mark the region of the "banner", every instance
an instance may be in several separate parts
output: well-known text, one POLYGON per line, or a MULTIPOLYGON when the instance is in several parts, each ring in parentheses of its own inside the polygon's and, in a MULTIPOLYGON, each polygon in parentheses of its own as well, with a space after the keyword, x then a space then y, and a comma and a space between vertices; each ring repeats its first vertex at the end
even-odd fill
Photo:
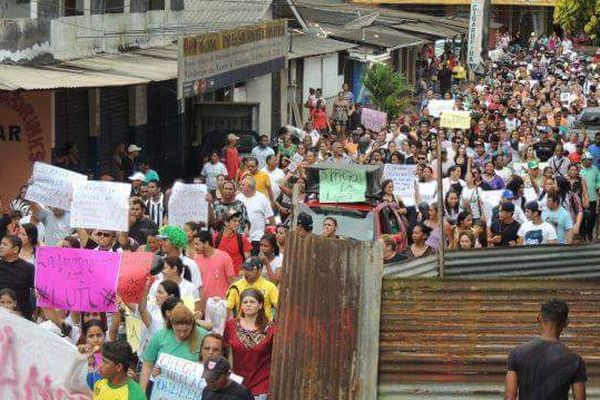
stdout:
POLYGON ((468 43, 467 56, 467 64, 471 70, 476 69, 482 62, 481 54, 483 47, 483 36, 484 14, 484 0, 471 0, 469 27, 467 42, 468 43))
POLYGON ((469 111, 445 111, 441 113, 440 125, 442 128, 461 129, 470 129, 471 125, 471 117, 469 111))
MULTIPOLYGON (((206 385, 206 381, 202 377, 204 368, 201 363, 185 360, 165 353, 161 353, 155 366, 160 368, 161 374, 154 382, 152 393, 150 400, 196 400, 202 398, 202 393, 206 385)), ((230 374, 230 378, 236 382, 241 384, 244 379, 234 374, 230 374)))
POLYGON ((118 281, 118 294, 123 302, 137 304, 141 299, 144 289, 146 279, 149 275, 154 255, 148 252, 124 252, 122 255, 118 281))
POLYGON ((35 287, 39 295, 38 306, 76 311, 99 312, 117 312, 115 304, 118 274, 121 255, 115 252, 109 252, 80 249, 53 247, 39 247, 36 254, 35 287))
POLYGON ((378 132, 386 126, 387 122, 387 113, 367 108, 363 108, 361 114, 361 123, 366 129, 370 129, 375 132, 378 132))
POLYGON ((403 203, 407 207, 415 205, 415 177, 416 165, 407 165, 385 164, 383 171, 383 180, 390 179, 394 182, 394 194, 402 199, 403 203))
POLYGON ((488 225, 491 224, 492 213, 492 209, 497 206, 498 206, 504 190, 490 190, 486 191, 481 189, 479 192, 481 200, 483 207, 484 215, 487 222, 488 220, 488 225))
POLYGON ((51 162, 52 145, 51 140, 53 130, 52 115, 52 91, 0 91, 0 159, 4 165, 0 170, 0 198, 5 206, 17 195, 21 186, 27 183, 31 176, 33 165, 35 161, 51 162))
POLYGON ((207 224, 208 218, 208 202, 206 201, 207 189, 206 185, 202 184, 184 184, 177 181, 173 187, 168 206, 168 217, 169 223, 177 226, 182 227, 188 222, 193 221, 201 221, 207 224))
POLYGON ((367 187, 366 176, 366 171, 359 169, 327 169, 319 171, 319 201, 322 203, 343 203, 362 202, 366 200, 365 193, 367 187))
POLYGON ((87 181, 87 176, 41 162, 35 162, 31 179, 26 194, 26 200, 36 202, 48 206, 70 211, 73 194, 73 186, 75 181, 87 181))
POLYGON ((438 118, 442 112, 447 111, 452 111, 455 104, 455 100, 429 100, 427 104, 427 108, 429 112, 429 115, 438 118))
POLYGON ((91 393, 87 386, 86 379, 88 369, 87 356, 79 354, 76 346, 52 332, 40 327, 34 323, 11 313, 0 307, 0 366, 0 400, 29 400, 46 399, 91 400, 91 393))
POLYGON ((75 228, 81 228, 127 232, 129 229, 129 198, 131 190, 131 184, 113 182, 97 181, 86 181, 84 182, 76 182, 74 186, 73 199, 71 210, 71 226, 75 228))
POLYGON ((127 342, 131 345, 133 351, 139 354, 141 341, 142 337, 143 321, 139 318, 135 316, 128 312, 125 317, 125 321, 126 333, 127 342))
POLYGON ((437 184, 436 180, 431 182, 419 182, 418 186, 420 201, 425 203, 430 204, 437 201, 437 184))

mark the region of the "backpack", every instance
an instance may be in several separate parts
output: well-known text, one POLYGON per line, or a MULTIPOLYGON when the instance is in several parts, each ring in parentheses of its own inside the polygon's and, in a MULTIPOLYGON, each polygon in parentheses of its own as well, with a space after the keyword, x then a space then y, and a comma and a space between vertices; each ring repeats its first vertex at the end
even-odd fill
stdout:
MULTIPOLYGON (((236 237, 238 246, 238 250, 243 260, 244 258, 243 243, 242 239, 242 235, 236 232, 235 233, 236 237)), ((222 240, 223 236, 223 231, 219 232, 216 238, 214 245, 215 248, 219 248, 219 246, 222 240)))

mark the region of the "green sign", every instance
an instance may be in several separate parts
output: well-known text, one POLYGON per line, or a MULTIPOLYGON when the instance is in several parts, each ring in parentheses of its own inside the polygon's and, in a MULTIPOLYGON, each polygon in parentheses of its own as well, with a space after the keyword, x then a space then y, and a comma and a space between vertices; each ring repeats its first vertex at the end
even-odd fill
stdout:
POLYGON ((365 192, 367 187, 366 180, 366 173, 364 170, 342 169, 328 169, 319 171, 319 176, 320 180, 319 187, 319 201, 322 203, 342 203, 365 202, 365 192))

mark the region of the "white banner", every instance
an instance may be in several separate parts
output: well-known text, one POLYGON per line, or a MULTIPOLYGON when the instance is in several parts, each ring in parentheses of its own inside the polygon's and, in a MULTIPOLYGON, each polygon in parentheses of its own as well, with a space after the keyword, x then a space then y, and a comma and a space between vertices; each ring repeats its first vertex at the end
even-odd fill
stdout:
POLYGON ((492 212, 493 208, 499 205, 500 200, 504 191, 503 189, 499 190, 479 190, 480 198, 482 202, 484 211, 484 215, 489 226, 491 224, 492 212))
POLYGON ((471 4, 468 37, 467 64, 469 68, 474 69, 482 63, 481 52, 482 54, 483 28, 483 22, 484 0, 472 0, 471 4))
POLYGON ((386 164, 385 163, 383 173, 383 180, 390 179, 394 182, 394 194, 402 199, 403 203, 407 207, 415 205, 415 175, 416 165, 408 165, 386 164))
POLYGON ((207 189, 206 185, 202 184, 184 184, 177 181, 173 187, 168 206, 168 217, 169 223, 177 226, 182 227, 188 222, 193 221, 201 221, 207 224, 208 218, 208 202, 206 201, 207 189))
POLYGON ((437 181, 430 182, 419 182, 418 187, 419 192, 420 202, 424 202, 428 204, 432 204, 433 202, 437 201, 437 181))
POLYGON ((36 202, 44 205, 70 211, 73 192, 73 183, 77 181, 87 181, 87 176, 54 166, 40 162, 35 162, 31 179, 25 198, 30 201, 36 202))
MULTIPOLYGON (((202 393, 206 385, 206 381, 202 377, 204 368, 201 363, 188 361, 162 352, 157 361, 156 367, 160 368, 161 372, 160 376, 155 380, 150 400, 196 400, 202 398, 202 393)), ((241 384, 243 379, 237 375, 231 374, 229 378, 241 384)))
POLYGON ((129 229, 129 200, 131 189, 131 184, 113 182, 97 181, 88 181, 84 182, 77 182, 74 186, 73 200, 71 212, 71 226, 75 228, 80 228, 106 230, 127 232, 129 229))
POLYGON ((23 318, 10 313, 4 309, 0 307, 0 362, 2 366, 0 370, 0 400, 49 399, 91 400, 91 393, 86 384, 86 379, 88 367, 86 356, 80 355, 76 347, 56 334, 37 325, 23 318))
POLYGON ((372 109, 367 108, 363 108, 361 114, 361 124, 367 129, 369 129, 375 132, 378 132, 386 126, 387 122, 387 113, 380 111, 372 109))
POLYGON ((427 104, 427 108, 431 116, 438 118, 443 111, 452 111, 455 104, 455 100, 430 100, 427 104))

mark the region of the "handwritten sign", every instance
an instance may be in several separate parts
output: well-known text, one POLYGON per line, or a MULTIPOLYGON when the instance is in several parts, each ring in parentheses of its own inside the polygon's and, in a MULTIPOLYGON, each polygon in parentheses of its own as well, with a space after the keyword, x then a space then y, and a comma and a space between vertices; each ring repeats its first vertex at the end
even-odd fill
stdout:
POLYGON ((124 303, 132 303, 137 304, 141 299, 143 293, 146 277, 150 274, 150 270, 154 255, 148 252, 124 252, 122 256, 118 280, 118 293, 124 303))
MULTIPOLYGON (((194 400, 202 398, 202 393, 206 385, 206 381, 201 377, 204 369, 202 364, 182 359, 162 352, 157 361, 156 366, 161 369, 161 374, 154 383, 152 393, 150 400, 194 400)), ((243 378, 231 373, 230 378, 238 383, 242 384, 243 378)))
POLYGON ((455 100, 429 100, 427 104, 427 108, 431 116, 438 118, 442 112, 447 111, 452 111, 455 104, 455 100))
POLYGON ((470 112, 466 111, 445 111, 441 113, 440 125, 442 128, 461 129, 469 129, 471 119, 470 112))
POLYGON ((370 129, 377 132, 384 128, 387 122, 387 113, 367 108, 363 108, 361 114, 361 123, 366 129, 370 129))
POLYGON ((361 202, 365 201, 366 181, 366 174, 364 170, 354 169, 327 169, 319 171, 319 177, 320 181, 319 188, 319 201, 323 203, 344 203, 361 202))
POLYGON ((72 209, 71 210, 71 226, 81 228, 96 229, 128 232, 129 226, 129 197, 132 185, 123 183, 98 181, 76 182, 74 186, 72 209))
POLYGON ((394 193, 396 196, 401 198, 405 206, 415 206, 415 177, 416 165, 408 165, 386 164, 385 163, 383 171, 383 180, 390 179, 394 182, 394 193))
POLYGON ((298 166, 304 159, 305 158, 301 155, 297 153, 295 153, 292 158, 287 168, 290 172, 295 172, 298 166))
POLYGON ((36 255, 35 286, 39 294, 38 306, 76 311, 99 312, 113 312, 117 310, 115 303, 120 257, 120 253, 79 249, 52 247, 39 247, 36 255))
POLYGON ((437 200, 437 184, 436 180, 431 182, 419 182, 418 186, 420 201, 429 204, 431 204, 437 200))
POLYGON ((208 204, 206 200, 207 188, 205 184, 184 184, 177 181, 173 186, 171 196, 169 200, 169 223, 177 226, 182 227, 188 222, 193 221, 202 221, 207 223, 208 217, 208 204))
POLYGON ((44 205, 65 210, 71 210, 71 200, 73 196, 73 182, 78 181, 87 181, 87 176, 54 166, 40 162, 35 162, 31 179, 25 198, 30 201, 36 202, 44 205))
POLYGON ((140 353, 140 348, 142 337, 142 331, 143 323, 141 319, 129 313, 125 317, 126 337, 128 342, 132 348, 134 352, 140 353))
POLYGON ((483 191, 479 191, 480 196, 483 206, 484 215, 487 221, 491 221, 492 215, 492 211, 494 207, 498 206, 504 190, 491 190, 485 191, 481 190, 483 191))
POLYGON ((0 308, 0 362, 3 367, 0 371, 0 400, 44 399, 91 400, 91 395, 86 383, 87 357, 80 354, 75 346, 49 330, 42 328, 34 323, 0 308))

